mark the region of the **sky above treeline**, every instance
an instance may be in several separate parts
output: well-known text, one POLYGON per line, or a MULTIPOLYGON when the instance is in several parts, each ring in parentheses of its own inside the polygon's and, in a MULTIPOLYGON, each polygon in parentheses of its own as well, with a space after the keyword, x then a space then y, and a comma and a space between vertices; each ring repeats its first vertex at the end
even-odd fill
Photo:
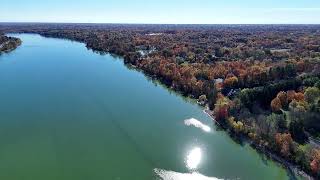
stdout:
POLYGON ((320 0, 56 0, 52 1, 40 0, 0 0, 0 22, 55 22, 78 23, 142 23, 165 24, 320 24, 320 0))

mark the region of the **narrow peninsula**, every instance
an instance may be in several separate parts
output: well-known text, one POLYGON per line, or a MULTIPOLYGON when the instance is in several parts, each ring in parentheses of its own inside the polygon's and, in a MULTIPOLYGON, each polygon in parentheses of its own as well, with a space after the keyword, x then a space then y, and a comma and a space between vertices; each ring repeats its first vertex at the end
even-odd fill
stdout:
POLYGON ((16 49, 17 47, 21 45, 22 41, 18 38, 12 37, 10 37, 3 35, 0 34, 0 56, 3 53, 7 53, 12 51, 16 49))

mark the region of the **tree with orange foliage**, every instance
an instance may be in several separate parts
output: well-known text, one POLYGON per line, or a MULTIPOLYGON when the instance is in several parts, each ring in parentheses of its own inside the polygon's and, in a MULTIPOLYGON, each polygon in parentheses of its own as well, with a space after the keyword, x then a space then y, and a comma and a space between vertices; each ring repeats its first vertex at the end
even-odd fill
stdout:
POLYGON ((226 79, 225 79, 224 83, 224 87, 228 88, 232 88, 238 85, 238 78, 235 76, 231 76, 233 77, 230 77, 226 79))
POLYGON ((299 72, 303 72, 305 68, 305 62, 304 61, 301 61, 297 62, 297 71, 299 72))
POLYGON ((271 108, 273 112, 279 112, 281 110, 282 106, 281 100, 277 97, 271 101, 271 108))
POLYGON ((304 94, 300 92, 296 93, 295 94, 294 99, 297 101, 304 101, 305 99, 304 94))
POLYGON ((293 148, 293 140, 290 133, 286 133, 282 134, 281 133, 277 133, 275 136, 275 141, 278 148, 278 150, 281 154, 282 156, 286 157, 286 158, 290 156, 293 148))
POLYGON ((287 95, 288 94, 283 91, 281 91, 277 94, 277 98, 280 100, 281 104, 282 107, 286 107, 288 104, 287 95))
POLYGON ((297 93, 293 90, 291 90, 287 92, 287 100, 289 103, 295 99, 295 94, 297 93))

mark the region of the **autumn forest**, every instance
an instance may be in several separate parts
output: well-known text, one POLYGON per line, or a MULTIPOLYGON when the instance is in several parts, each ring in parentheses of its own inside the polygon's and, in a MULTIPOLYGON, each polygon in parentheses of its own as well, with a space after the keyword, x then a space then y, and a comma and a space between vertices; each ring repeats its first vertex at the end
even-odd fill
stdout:
MULTIPOLYGON (((297 167, 301 170, 315 177, 320 179, 320 26, 316 25, 132 25, 110 24, 9 24, 0 24, 0 33, 35 33, 47 37, 61 38, 85 43, 87 47, 98 53, 110 53, 123 57, 126 64, 142 71, 149 76, 159 80, 169 88, 197 100, 198 104, 204 107, 220 126, 239 141, 248 141, 259 151, 268 154, 287 166, 297 167)), ((7 39, 1 36, 0 43, 7 39)), ((6 47, 0 45, 0 50, 6 47)))

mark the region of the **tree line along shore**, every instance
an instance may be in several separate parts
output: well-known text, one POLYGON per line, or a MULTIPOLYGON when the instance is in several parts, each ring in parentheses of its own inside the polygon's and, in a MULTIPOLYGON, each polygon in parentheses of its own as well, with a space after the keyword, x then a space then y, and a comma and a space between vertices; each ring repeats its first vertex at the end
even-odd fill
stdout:
POLYGON ((208 107, 214 116, 216 121, 237 136, 246 138, 253 142, 257 148, 267 150, 262 152, 271 152, 316 178, 320 178, 320 146, 319 142, 320 134, 320 25, 132 25, 110 24, 1 24, 0 31, 5 33, 9 32, 20 33, 36 33, 46 37, 62 38, 82 42, 89 48, 98 52, 112 53, 124 57, 124 63, 132 65, 149 75, 156 78, 169 87, 185 95, 197 99, 200 104, 208 107))

